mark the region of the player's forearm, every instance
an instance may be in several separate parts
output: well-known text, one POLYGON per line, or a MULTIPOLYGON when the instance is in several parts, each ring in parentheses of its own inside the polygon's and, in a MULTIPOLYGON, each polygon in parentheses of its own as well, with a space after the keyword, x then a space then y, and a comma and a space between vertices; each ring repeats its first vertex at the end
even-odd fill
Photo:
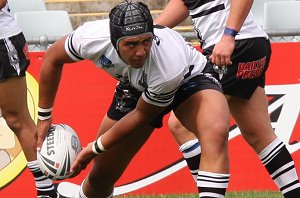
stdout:
POLYGON ((231 4, 230 11, 226 24, 226 27, 239 31, 241 28, 252 6, 253 0, 231 0, 231 4))
POLYGON ((189 15, 188 9, 187 9, 182 0, 170 0, 169 2, 162 12, 154 21, 154 23, 172 28, 184 21, 189 15))
POLYGON ((40 95, 39 103, 39 107, 46 108, 52 107, 54 103, 55 97, 59 86, 60 80, 62 73, 63 65, 66 63, 70 63, 74 62, 67 54, 64 48, 64 45, 66 37, 64 37, 57 41, 47 50, 45 55, 40 73, 39 85, 39 97, 40 95))
POLYGON ((139 133, 143 133, 142 128, 148 124, 149 124, 150 120, 136 112, 137 111, 133 110, 120 120, 110 129, 105 133, 103 134, 101 139, 103 147, 106 149, 111 149, 109 148, 113 147, 123 141, 128 137, 134 132, 141 130, 139 133))
POLYGON ((49 108, 53 106, 54 104, 56 94, 58 89, 61 76, 62 72, 62 65, 54 66, 54 63, 49 60, 50 59, 45 58, 41 69, 39 83, 39 102, 38 106, 42 108, 49 108))
POLYGON ((124 117, 120 120, 111 128, 105 133, 102 136, 102 143, 105 149, 107 149, 119 143, 125 139, 133 133, 143 133, 144 131, 145 126, 150 126, 150 123, 153 118, 163 111, 164 107, 155 106, 150 104, 146 102, 142 99, 140 98, 136 107, 133 111, 130 112, 124 117))

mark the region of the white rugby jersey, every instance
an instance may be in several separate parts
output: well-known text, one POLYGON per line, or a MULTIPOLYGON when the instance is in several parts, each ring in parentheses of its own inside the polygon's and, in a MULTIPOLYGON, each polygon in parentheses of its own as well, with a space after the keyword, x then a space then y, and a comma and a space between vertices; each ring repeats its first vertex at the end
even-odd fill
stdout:
POLYGON ((170 104, 173 99, 178 86, 187 81, 191 78, 201 73, 207 62, 206 58, 194 48, 185 42, 181 35, 175 31, 168 28, 160 27, 161 28, 154 27, 155 38, 153 42, 150 54, 143 67, 138 69, 128 66, 119 56, 117 52, 111 43, 109 29, 109 19, 95 21, 88 22, 79 27, 67 37, 65 44, 65 49, 68 55, 75 61, 79 61, 85 59, 90 59, 98 67, 103 69, 116 79, 124 82, 128 81, 138 90, 143 92, 142 96, 145 101, 151 104, 159 106, 166 106, 170 104))
MULTIPOLYGON (((220 40, 223 34, 227 19, 230 9, 230 0, 183 0, 188 9, 197 34, 202 44, 203 49, 215 44, 220 40)), ((261 26, 256 22, 254 16, 250 11, 242 27, 235 38, 237 40, 258 37, 262 37, 269 38, 265 32, 261 26)))
POLYGON ((10 14, 8 4, 6 4, 0 11, 0 39, 7 38, 18 34, 21 32, 21 28, 20 28, 12 15, 10 14))

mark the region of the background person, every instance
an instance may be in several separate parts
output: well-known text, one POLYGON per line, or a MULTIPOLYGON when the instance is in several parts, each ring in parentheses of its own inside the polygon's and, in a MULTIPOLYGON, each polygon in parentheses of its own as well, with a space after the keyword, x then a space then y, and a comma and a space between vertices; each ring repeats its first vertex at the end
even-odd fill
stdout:
MULTIPOLYGON (((255 151, 278 188, 286 198, 293 198, 300 197, 300 185, 292 157, 282 141, 276 136, 271 125, 267 109, 268 105, 267 99, 264 88, 265 84, 265 73, 269 64, 271 53, 270 42, 267 35, 256 21, 250 11, 253 0, 245 0, 241 1, 235 0, 203 1, 171 0, 168 4, 159 17, 154 21, 158 24, 173 27, 179 24, 189 16, 191 16, 194 26, 204 52, 215 65, 222 66, 227 65, 227 73, 223 74, 221 81, 223 91, 226 96, 229 105, 230 111, 240 129, 242 135, 247 142, 255 151), (250 65, 254 67, 246 67, 250 65)), ((201 150, 198 142, 194 135, 182 126, 173 113, 169 120, 169 127, 175 139, 180 146, 180 150, 185 157, 192 174, 197 173, 201 150)))
POLYGON ((24 152, 27 161, 27 166, 33 174, 37 190, 37 197, 44 198, 52 198, 56 197, 56 192, 51 180, 47 178, 40 170, 36 158, 36 153, 37 129, 35 124, 30 115, 27 105, 27 88, 25 74, 26 70, 29 65, 28 48, 22 31, 15 21, 14 17, 10 14, 9 7, 6 0, 0 0, 0 107, 2 115, 10 129, 14 132, 18 139, 24 152))

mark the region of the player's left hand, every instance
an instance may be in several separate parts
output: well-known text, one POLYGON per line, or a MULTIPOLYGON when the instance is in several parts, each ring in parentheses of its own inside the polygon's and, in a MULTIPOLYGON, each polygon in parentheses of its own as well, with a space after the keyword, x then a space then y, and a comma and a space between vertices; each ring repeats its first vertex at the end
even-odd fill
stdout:
POLYGON ((71 167, 70 171, 72 175, 71 177, 75 177, 77 175, 82 171, 80 170, 84 170, 91 161, 96 155, 97 154, 94 154, 92 150, 92 146, 93 142, 90 142, 86 147, 82 148, 81 152, 78 154, 76 158, 71 167))
POLYGON ((214 47, 212 54, 209 58, 213 64, 218 65, 216 66, 230 65, 232 64, 231 57, 232 54, 235 47, 235 38, 231 36, 229 36, 223 35, 221 39, 214 47))

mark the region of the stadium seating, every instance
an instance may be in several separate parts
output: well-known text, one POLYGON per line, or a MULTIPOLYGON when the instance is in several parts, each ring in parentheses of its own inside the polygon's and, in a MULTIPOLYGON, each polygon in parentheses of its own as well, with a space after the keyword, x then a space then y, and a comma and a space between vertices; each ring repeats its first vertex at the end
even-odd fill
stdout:
POLYGON ((12 0, 8 0, 8 3, 12 14, 13 14, 14 16, 15 12, 24 11, 43 11, 47 10, 46 5, 44 1, 45 0, 12 0))
POLYGON ((263 26, 266 31, 270 33, 274 32, 274 33, 287 35, 283 37, 283 41, 297 41, 297 37, 291 36, 296 34, 295 33, 300 31, 300 1, 271 1, 269 2, 265 2, 264 5, 264 21, 263 26))
POLYGON ((32 43, 40 44, 40 48, 34 49, 30 46, 29 50, 34 51, 46 50, 48 44, 73 31, 73 28, 67 11, 59 10, 49 10, 47 11, 30 11, 16 12, 15 17, 18 23, 22 29, 26 39, 28 43, 34 44, 32 43))

